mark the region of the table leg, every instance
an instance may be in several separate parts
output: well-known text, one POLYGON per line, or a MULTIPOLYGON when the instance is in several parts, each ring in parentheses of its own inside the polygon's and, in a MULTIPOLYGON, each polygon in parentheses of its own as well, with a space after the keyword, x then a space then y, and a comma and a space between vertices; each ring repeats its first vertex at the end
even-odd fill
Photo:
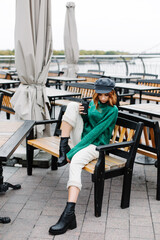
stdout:
POLYGON ((9 187, 15 190, 22 188, 21 187, 21 185, 19 184, 13 185, 7 182, 3 182, 3 171, 2 162, 0 159, 0 192, 6 192, 7 191, 9 187))
POLYGON ((142 92, 140 90, 140 96, 139 103, 141 104, 142 92))

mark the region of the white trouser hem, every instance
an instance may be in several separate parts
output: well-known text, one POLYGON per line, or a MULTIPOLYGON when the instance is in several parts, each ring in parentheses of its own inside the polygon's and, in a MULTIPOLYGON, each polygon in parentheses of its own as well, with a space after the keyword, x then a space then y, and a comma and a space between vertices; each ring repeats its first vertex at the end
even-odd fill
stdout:
POLYGON ((68 181, 67 186, 67 190, 68 188, 74 186, 72 187, 77 187, 81 192, 82 184, 80 184, 77 182, 72 181, 68 181))

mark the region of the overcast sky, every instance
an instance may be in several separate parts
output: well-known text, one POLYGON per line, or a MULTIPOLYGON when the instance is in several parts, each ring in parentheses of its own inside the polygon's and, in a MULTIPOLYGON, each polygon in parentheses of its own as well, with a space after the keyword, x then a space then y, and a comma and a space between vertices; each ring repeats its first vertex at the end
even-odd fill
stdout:
MULTIPOLYGON (((96 1, 86 0, 75 0, 76 7, 75 10, 76 19, 78 36, 79 48, 87 50, 103 50, 107 51, 111 50, 128 51, 131 53, 136 52, 136 53, 156 47, 160 49, 160 0, 100 0, 96 1)), ((14 38, 15 16, 15 0, 0 0, 0 7, 1 11, 0 18, 0 49, 14 49, 14 38)), ((64 49, 63 39, 64 23, 66 8, 66 0, 52 0, 52 9, 53 49, 58 50, 64 49)))

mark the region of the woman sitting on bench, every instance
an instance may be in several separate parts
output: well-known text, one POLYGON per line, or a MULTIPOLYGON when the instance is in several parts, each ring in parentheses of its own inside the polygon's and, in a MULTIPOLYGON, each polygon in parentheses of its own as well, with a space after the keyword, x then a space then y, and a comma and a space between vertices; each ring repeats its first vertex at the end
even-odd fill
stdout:
POLYGON ((99 78, 95 83, 95 93, 92 100, 89 105, 88 114, 84 114, 84 106, 75 102, 68 104, 67 108, 62 120, 62 129, 60 145, 60 156, 58 160, 58 167, 63 166, 69 162, 70 162, 69 179, 67 186, 68 190, 68 201, 66 207, 61 216, 58 222, 54 225, 49 228, 49 233, 53 235, 57 235, 65 233, 69 229, 73 229, 77 227, 75 212, 75 205, 77 201, 78 196, 82 186, 81 181, 81 172, 83 167, 87 164, 94 159, 98 158, 99 154, 96 150, 96 146, 107 144, 109 143, 117 118, 118 114, 118 110, 116 106, 117 97, 114 89, 115 83, 111 79, 107 78, 99 78), (69 136, 74 146, 71 150, 68 144, 69 136))

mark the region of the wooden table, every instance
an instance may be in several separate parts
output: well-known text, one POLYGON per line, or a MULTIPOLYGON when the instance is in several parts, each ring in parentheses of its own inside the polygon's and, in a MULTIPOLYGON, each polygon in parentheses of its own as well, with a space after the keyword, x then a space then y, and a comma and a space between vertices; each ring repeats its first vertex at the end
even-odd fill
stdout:
POLYGON ((4 89, 9 88, 10 88, 10 85, 14 85, 13 86, 16 84, 20 84, 20 81, 15 80, 1 79, 0 80, 0 86, 1 84, 4 89))
POLYGON ((6 192, 8 189, 10 187, 14 189, 18 189, 22 187, 19 184, 15 185, 13 185, 7 182, 3 182, 3 175, 2 161, 7 161, 9 158, 21 143, 26 137, 29 139, 31 138, 32 140, 33 136, 33 128, 35 121, 29 120, 23 121, 19 121, 3 120, 5 121, 0 121, 0 192, 6 192))
POLYGON ((141 102, 142 93, 145 91, 147 91, 154 90, 152 91, 156 90, 160 90, 160 87, 156 87, 143 85, 133 84, 135 83, 131 84, 133 83, 116 83, 115 85, 116 89, 125 89, 130 90, 139 91, 140 96, 139 101, 140 104, 141 102))
MULTIPOLYGON (((130 113, 134 113, 143 114, 151 118, 153 117, 160 118, 160 105, 158 104, 144 103, 146 104, 140 103, 142 104, 133 104, 129 105, 119 106, 119 110, 125 111, 129 111, 130 113)), ((150 165, 155 163, 155 161, 156 160, 145 157, 145 159, 139 159, 135 161, 137 163, 150 165)))
POLYGON ((134 112, 141 114, 143 114, 147 116, 154 117, 160 118, 160 104, 144 103, 140 103, 142 104, 135 104, 120 106, 119 107, 120 110, 125 110, 133 113, 134 112))
POLYGON ((65 82, 66 83, 81 81, 85 81, 87 79, 83 78, 68 77, 60 76, 55 77, 57 76, 53 77, 47 77, 47 84, 45 85, 49 86, 49 84, 53 82, 57 84, 56 86, 60 87, 58 88, 61 89, 61 83, 65 82))

